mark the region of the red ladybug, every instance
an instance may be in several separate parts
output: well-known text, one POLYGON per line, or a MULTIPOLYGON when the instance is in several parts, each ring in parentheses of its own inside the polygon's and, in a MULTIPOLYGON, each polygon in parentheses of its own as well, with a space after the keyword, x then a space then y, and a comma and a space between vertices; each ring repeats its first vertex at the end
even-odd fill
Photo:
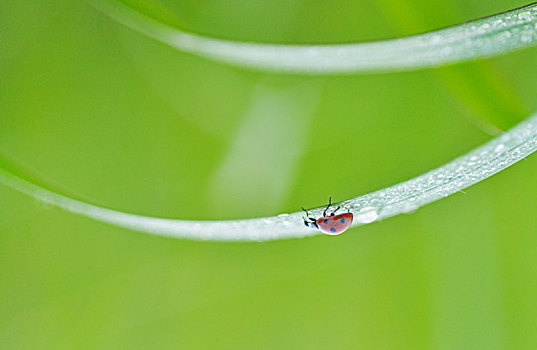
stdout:
POLYGON ((349 212, 344 214, 334 215, 340 209, 340 205, 327 217, 327 211, 331 205, 331 197, 330 197, 328 206, 325 209, 323 213, 323 217, 317 219, 311 218, 306 210, 302 208, 306 214, 306 218, 304 218, 304 222, 305 226, 321 230, 324 233, 331 235, 336 235, 340 234, 346 230, 351 226, 353 219, 353 214, 349 212))

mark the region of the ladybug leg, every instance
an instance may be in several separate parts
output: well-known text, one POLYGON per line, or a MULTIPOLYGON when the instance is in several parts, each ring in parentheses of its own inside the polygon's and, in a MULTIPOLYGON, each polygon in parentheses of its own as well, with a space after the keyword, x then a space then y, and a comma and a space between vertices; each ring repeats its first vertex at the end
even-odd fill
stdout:
POLYGON ((327 216, 326 214, 328 209, 330 208, 331 204, 331 197, 329 197, 329 203, 327 207, 325 209, 323 213, 324 218, 325 217, 327 216))
POLYGON ((319 229, 319 228, 315 219, 310 217, 309 214, 306 209, 302 208, 302 209, 306 214, 306 218, 304 218, 304 222, 305 226, 317 229, 319 229), (310 221, 307 221, 308 220, 310 221))
POLYGON ((315 221, 309 222, 305 220, 304 221, 305 226, 313 228, 318 229, 318 226, 316 222, 315 221))
POLYGON ((310 217, 309 214, 306 209, 302 208, 302 209, 306 214, 306 218, 313 222, 317 222, 316 221, 315 219, 310 217))
POLYGON ((331 214, 330 216, 334 216, 337 211, 342 207, 338 206, 331 214))

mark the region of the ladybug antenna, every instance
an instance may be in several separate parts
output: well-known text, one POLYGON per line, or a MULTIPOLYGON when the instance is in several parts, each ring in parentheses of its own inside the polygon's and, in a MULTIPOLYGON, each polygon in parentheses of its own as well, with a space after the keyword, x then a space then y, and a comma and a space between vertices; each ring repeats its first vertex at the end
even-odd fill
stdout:
POLYGON ((330 207, 332 203, 331 202, 331 197, 329 197, 329 203, 327 207, 325 209, 323 213, 323 216, 326 217, 326 213, 327 211, 330 207))
POLYGON ((332 213, 330 216, 334 216, 337 211, 342 207, 338 206, 332 213))

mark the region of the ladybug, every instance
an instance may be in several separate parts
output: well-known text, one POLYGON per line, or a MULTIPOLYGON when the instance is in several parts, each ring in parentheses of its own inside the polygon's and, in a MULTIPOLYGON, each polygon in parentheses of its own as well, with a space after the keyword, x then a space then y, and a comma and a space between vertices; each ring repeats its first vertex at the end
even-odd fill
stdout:
POLYGON ((305 226, 312 228, 317 229, 329 235, 336 235, 340 234, 348 229, 351 225, 353 221, 353 214, 349 212, 347 213, 336 215, 334 214, 340 209, 340 205, 327 217, 327 212, 331 205, 331 197, 330 197, 328 206, 324 209, 323 216, 317 219, 311 218, 305 208, 301 208, 306 214, 304 221, 305 226))

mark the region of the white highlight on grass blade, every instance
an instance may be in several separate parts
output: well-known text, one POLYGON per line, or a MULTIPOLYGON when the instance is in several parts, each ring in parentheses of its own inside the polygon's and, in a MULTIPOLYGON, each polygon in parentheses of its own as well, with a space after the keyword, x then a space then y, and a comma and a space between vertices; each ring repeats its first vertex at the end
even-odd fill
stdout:
POLYGON ((353 72, 382 72, 418 69, 494 56, 537 44, 537 3, 499 14, 424 34, 403 38, 373 42, 318 45, 294 45, 231 41, 207 37, 182 31, 155 20, 116 0, 88 0, 94 7, 122 24, 147 36, 187 53, 237 66, 255 69, 290 73, 323 74, 353 72))
MULTIPOLYGON (((422 206, 457 192, 483 180, 506 168, 537 150, 537 114, 480 147, 432 171, 400 184, 335 204, 354 213, 355 217, 353 226, 369 223, 403 213, 413 212, 422 206)), ((0 182, 10 187, 47 203, 55 205, 71 212, 121 227, 152 234, 196 240, 227 241, 260 241, 301 237, 319 234, 319 231, 305 227, 303 223, 302 212, 298 212, 269 217, 239 220, 213 221, 195 221, 167 219, 131 214, 101 207, 66 197, 29 182, 0 168, 0 182)), ((323 207, 310 210, 313 216, 321 215, 323 207)))
POLYGON ((234 208, 238 210, 256 207, 266 211, 277 210, 288 193, 298 165, 298 160, 306 145, 306 136, 310 120, 318 104, 320 91, 319 84, 313 82, 298 84, 271 84, 269 80, 258 83, 242 122, 235 135, 228 151, 214 172, 210 191, 212 207, 206 209, 217 216, 231 197, 235 200, 234 208))

